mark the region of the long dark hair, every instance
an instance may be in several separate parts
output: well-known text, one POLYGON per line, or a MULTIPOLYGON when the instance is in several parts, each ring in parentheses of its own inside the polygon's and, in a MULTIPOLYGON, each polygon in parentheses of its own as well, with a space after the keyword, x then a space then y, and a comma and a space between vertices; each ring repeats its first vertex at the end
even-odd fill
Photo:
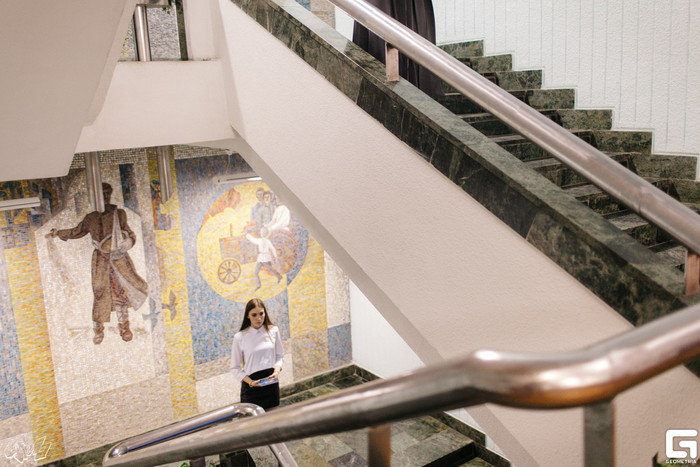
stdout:
POLYGON ((270 319, 266 308, 264 303, 261 299, 257 298, 253 298, 246 304, 243 321, 241 326, 240 331, 242 331, 251 326, 251 322, 249 316, 249 312, 253 309, 257 307, 262 308, 265 313, 265 315, 263 324, 266 330, 269 330, 269 326, 273 325, 270 319))

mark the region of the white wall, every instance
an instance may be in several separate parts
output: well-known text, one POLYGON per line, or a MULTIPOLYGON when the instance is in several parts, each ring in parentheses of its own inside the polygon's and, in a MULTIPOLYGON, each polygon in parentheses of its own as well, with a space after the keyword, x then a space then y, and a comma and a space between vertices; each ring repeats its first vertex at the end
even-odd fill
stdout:
POLYGON ((355 284, 350 281, 350 294, 352 333, 353 362, 384 379, 398 375, 424 366, 423 362, 394 329, 383 317, 355 284))
MULTIPOLYGON (((240 136, 237 149, 294 212, 423 362, 435 362, 480 348, 535 352, 553 352, 579 348, 631 328, 626 321, 402 143, 228 0, 210 0, 222 13, 213 26, 217 53, 227 70, 226 84, 230 123, 240 136)), ((535 412, 486 406, 469 412, 517 465, 582 465, 581 410, 535 412)), ((651 383, 631 392, 618 410, 619 444, 619 465, 647 465, 654 454, 662 448, 665 428, 678 423, 693 425, 698 421, 696 414, 683 409, 681 405, 700 406, 699 380, 682 368, 664 375, 663 384, 651 383), (655 424, 639 423, 640 410, 655 418, 655 424), (668 387, 683 388, 669 393, 668 387)), ((283 2, 291 8, 303 9, 290 0, 283 2)))
POLYGON ((700 47, 700 3, 696 0, 671 0, 662 2, 651 0, 434 0, 439 43, 444 43, 484 39, 485 55, 513 53, 514 69, 543 69, 545 88, 571 87, 576 89, 577 108, 609 108, 614 110, 614 128, 619 129, 653 130, 653 152, 661 154, 678 154, 698 156, 700 152, 700 47))
POLYGON ((120 62, 116 67, 111 85, 106 94, 103 106, 97 118, 83 129, 75 152, 83 152, 127 148, 168 145, 233 138, 234 134, 228 122, 227 109, 222 97, 225 93, 221 63, 215 60, 201 61, 120 62))

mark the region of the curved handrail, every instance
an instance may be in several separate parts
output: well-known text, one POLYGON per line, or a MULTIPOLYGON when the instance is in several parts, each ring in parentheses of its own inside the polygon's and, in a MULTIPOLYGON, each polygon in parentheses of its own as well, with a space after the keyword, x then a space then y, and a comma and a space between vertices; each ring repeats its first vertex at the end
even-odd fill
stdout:
POLYGON ((217 452, 224 452, 379 425, 441 411, 485 403, 494 403, 512 407, 550 409, 579 406, 611 400, 618 394, 662 372, 700 356, 700 303, 584 349, 557 355, 533 355, 480 350, 464 358, 420 369, 399 377, 373 382, 236 422, 138 450, 120 457, 105 457, 104 466, 128 465, 145 466, 176 461, 186 457, 198 457, 217 452))
MULTIPOLYGON (((153 447, 170 440, 209 428, 215 425, 232 419, 240 415, 249 416, 260 416, 266 413, 264 409, 254 404, 246 403, 239 403, 230 405, 183 420, 174 423, 133 437, 115 445, 105 454, 105 459, 121 458, 139 450, 149 447, 153 447)), ((296 467, 297 465, 285 444, 271 444, 269 447, 282 467, 296 467)))
POLYGON ((427 40, 363 0, 329 0, 359 22, 416 62, 429 69, 444 81, 495 116, 519 133, 564 163, 637 213, 665 231, 693 252, 700 253, 700 217, 695 212, 557 124, 534 109, 483 77, 427 40))

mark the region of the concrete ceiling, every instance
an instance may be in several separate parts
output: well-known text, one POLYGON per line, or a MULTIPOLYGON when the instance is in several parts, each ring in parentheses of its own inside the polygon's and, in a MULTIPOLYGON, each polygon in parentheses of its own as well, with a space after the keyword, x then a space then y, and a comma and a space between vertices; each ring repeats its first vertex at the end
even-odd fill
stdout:
POLYGON ((59 2, 44 0, 0 0, 0 153, 0 181, 43 178, 66 175, 73 158, 83 127, 93 121, 100 112, 137 0, 63 0, 59 2))

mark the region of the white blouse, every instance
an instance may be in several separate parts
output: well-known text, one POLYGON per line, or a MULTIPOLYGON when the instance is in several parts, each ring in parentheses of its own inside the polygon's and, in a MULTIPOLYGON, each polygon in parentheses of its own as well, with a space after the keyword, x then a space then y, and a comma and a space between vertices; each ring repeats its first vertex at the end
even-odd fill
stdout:
POLYGON ((244 330, 236 333, 233 340, 231 359, 231 372, 241 382, 246 376, 261 370, 282 366, 283 356, 282 340, 278 327, 271 325, 267 331, 263 325, 258 330, 250 326, 244 330))

